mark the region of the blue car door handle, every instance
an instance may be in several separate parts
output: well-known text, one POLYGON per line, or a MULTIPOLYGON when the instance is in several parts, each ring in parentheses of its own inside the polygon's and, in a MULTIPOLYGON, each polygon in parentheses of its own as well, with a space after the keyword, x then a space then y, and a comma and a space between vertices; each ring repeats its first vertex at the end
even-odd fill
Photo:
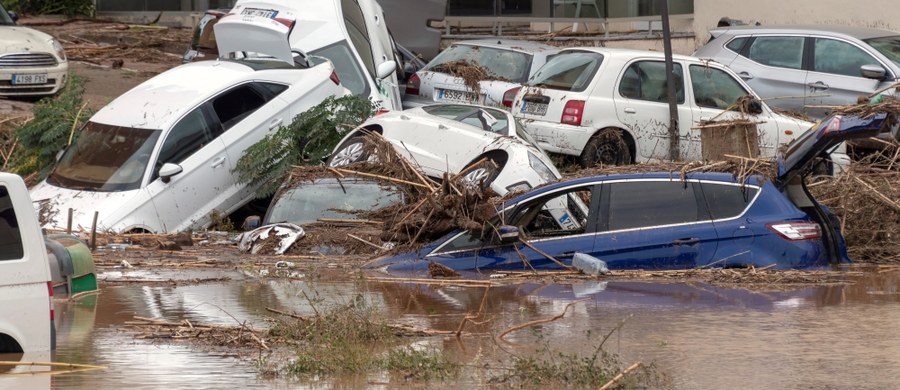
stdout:
POLYGON ((682 239, 677 239, 672 241, 673 246, 674 245, 693 245, 699 243, 700 240, 697 238, 680 238, 682 239))

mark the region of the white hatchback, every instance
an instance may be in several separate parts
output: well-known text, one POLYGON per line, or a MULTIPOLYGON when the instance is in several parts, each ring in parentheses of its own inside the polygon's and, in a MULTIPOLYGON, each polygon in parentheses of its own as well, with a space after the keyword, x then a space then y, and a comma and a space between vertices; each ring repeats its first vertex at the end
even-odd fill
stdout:
POLYGON ((65 85, 68 75, 68 64, 66 55, 61 44, 52 36, 36 30, 16 25, 10 14, 0 4, 0 96, 46 96, 55 94, 65 85))
MULTIPOLYGON (((663 53, 609 48, 573 48, 562 51, 547 62, 517 94, 512 111, 525 125, 527 130, 546 151, 578 157, 583 166, 669 160, 669 108, 667 96, 667 80, 663 53)), ((733 72, 720 64, 676 54, 674 61, 678 123, 678 140, 680 153, 676 158, 682 160, 702 160, 702 138, 698 123, 703 121, 737 119, 743 115, 732 107, 738 99, 748 96, 758 100, 757 95, 733 72)), ((778 147, 789 142, 810 127, 812 123, 792 118, 775 112, 763 102, 744 119, 755 122, 760 134, 758 156, 773 157, 778 147)), ((847 161, 846 155, 833 154, 831 158, 847 161)))
POLYGON ((558 52, 558 48, 549 45, 527 41, 503 40, 476 40, 457 42, 444 50, 423 68, 410 77, 407 81, 403 105, 407 108, 437 103, 470 103, 509 108, 520 86, 545 63, 549 57, 558 52), (462 62, 478 66, 491 74, 478 81, 479 91, 475 91, 467 84, 463 77, 452 75, 453 69, 446 69, 457 65, 462 62))
MULTIPOLYGON (((47 179, 33 188, 31 194, 33 199, 52 199, 57 213, 49 228, 66 228, 69 208, 73 210, 73 228, 91 229, 95 211, 98 230, 118 232, 176 232, 209 226, 211 211, 229 214, 253 198, 254 189, 239 181, 233 169, 246 149, 283 125, 289 124, 294 117, 332 96, 349 94, 340 84, 331 62, 319 57, 307 57, 298 51, 295 64, 276 59, 291 56, 290 48, 270 47, 272 58, 206 61, 181 65, 146 81, 119 97, 95 114, 81 131, 79 137, 65 152, 47 179)), ((244 26, 246 48, 256 49, 286 42, 287 25, 262 23, 254 27, 244 26), (272 31, 279 31, 284 40, 272 41, 272 31)))

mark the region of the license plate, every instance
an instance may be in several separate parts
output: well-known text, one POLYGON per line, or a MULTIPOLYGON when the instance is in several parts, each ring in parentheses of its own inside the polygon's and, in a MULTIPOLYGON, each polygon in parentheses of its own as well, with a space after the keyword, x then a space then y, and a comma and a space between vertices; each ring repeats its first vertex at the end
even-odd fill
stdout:
POLYGON ((438 89, 438 93, 437 100, 440 101, 456 102, 465 103, 474 103, 478 101, 478 95, 472 92, 461 91, 444 89, 438 89))
POLYGON ((14 74, 12 77, 11 84, 15 85, 38 84, 43 84, 47 83, 48 79, 47 74, 14 74))
POLYGON ((245 15, 261 17, 272 19, 277 15, 278 11, 276 10, 272 10, 253 8, 246 8, 241 11, 241 15, 245 15))
POLYGON ((547 113, 548 104, 542 103, 536 103, 524 101, 522 105, 521 113, 530 115, 543 116, 547 113))

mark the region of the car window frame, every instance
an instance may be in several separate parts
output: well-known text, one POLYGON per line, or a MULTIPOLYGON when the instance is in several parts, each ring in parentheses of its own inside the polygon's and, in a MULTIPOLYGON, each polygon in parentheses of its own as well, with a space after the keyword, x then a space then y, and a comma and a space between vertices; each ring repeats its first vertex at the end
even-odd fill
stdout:
POLYGON ((688 73, 690 77, 691 93, 693 100, 693 105, 704 109, 725 110, 730 107, 734 108, 735 102, 742 96, 751 96, 756 97, 754 91, 745 84, 741 79, 725 68, 721 68, 707 64, 688 64, 688 73), (698 90, 696 86, 693 70, 698 68, 702 68, 706 71, 714 70, 726 75, 740 87, 744 93, 735 100, 727 103, 726 107, 713 106, 702 104, 700 104, 698 90))
POLYGON ((744 217, 749 210, 756 202, 760 197, 763 190, 762 186, 752 184, 744 183, 729 182, 709 180, 699 180, 699 189, 705 205, 707 213, 713 223, 730 221, 739 219, 744 217), (743 191, 747 189, 751 189, 755 190, 755 194, 746 203, 746 205, 743 210, 736 215, 727 217, 717 218, 713 216, 712 209, 709 205, 709 201, 704 190, 704 185, 715 185, 731 187, 738 187, 743 191))
MULTIPOLYGON (((666 77, 661 78, 663 82, 662 89, 663 95, 659 98, 655 100, 649 99, 643 97, 643 89, 639 86, 641 97, 626 96, 622 92, 622 86, 629 71, 634 66, 649 63, 663 64, 664 67, 666 62, 654 59, 636 59, 626 64, 622 69, 621 73, 616 83, 615 89, 621 98, 635 100, 644 102, 655 103, 668 104, 668 86, 666 77)), ((673 63, 673 71, 677 69, 681 69, 681 93, 679 97, 677 87, 676 85, 676 105, 683 105, 686 101, 686 81, 684 75, 684 66, 680 63, 673 63)), ((645 75, 647 72, 639 68, 645 75)))
POLYGON ((619 179, 604 182, 600 190, 599 210, 600 216, 597 227, 597 234, 604 234, 632 232, 692 225, 712 222, 709 211, 700 191, 700 180, 696 179, 688 179, 684 180, 680 179, 658 178, 642 178, 638 179, 619 179), (613 206, 611 203, 611 186, 623 183, 639 183, 641 182, 658 182, 691 184, 695 202, 697 206, 697 220, 692 222, 685 222, 618 229, 610 229, 610 211, 613 206))
MULTIPOLYGON (((600 202, 600 193, 602 186, 601 182, 589 182, 575 184, 555 189, 551 192, 543 193, 521 201, 498 212, 485 226, 499 226, 503 224, 517 224, 518 222, 507 221, 500 224, 501 219, 505 221, 508 216, 517 216, 524 210, 539 202, 546 202, 562 195, 590 187, 592 198, 588 208, 587 222, 583 233, 554 236, 543 236, 528 240, 530 242, 538 242, 563 239, 598 234, 598 217, 600 202)), ((454 249, 444 251, 443 249, 452 242, 466 235, 472 235, 477 232, 465 230, 456 234, 433 249, 426 257, 459 253, 470 251, 476 251, 512 245, 516 243, 499 243, 481 238, 481 245, 454 249)), ((485 230, 482 234, 483 238, 485 230)))
POLYGON ((221 124, 211 105, 211 98, 196 107, 190 110, 182 116, 165 132, 165 136, 158 140, 159 144, 159 149, 155 155, 154 163, 150 183, 159 178, 159 171, 165 163, 179 164, 194 155, 199 151, 213 143, 223 132, 221 124), (187 155, 178 162, 164 161, 160 159, 165 143, 171 135, 175 127, 191 114, 198 110, 202 113, 204 117, 208 122, 210 126, 207 130, 210 138, 206 140, 206 143, 202 145, 192 153, 187 155))
POLYGON ((0 233, 0 237, 11 237, 10 246, 4 245, 4 249, 11 249, 12 251, 4 251, 0 252, 0 263, 8 261, 17 261, 22 260, 25 256, 25 244, 23 240, 20 223, 13 203, 12 192, 6 184, 0 183, 0 233))
POLYGON ((811 35, 807 37, 807 56, 810 58, 806 70, 812 73, 822 74, 834 76, 849 77, 853 77, 861 79, 865 79, 861 74, 851 75, 815 70, 816 48, 816 43, 817 39, 825 39, 845 43, 858 49, 875 61, 874 63, 882 67, 885 71, 885 77, 892 76, 891 66, 886 66, 884 62, 880 59, 878 55, 869 50, 865 47, 853 41, 839 37, 820 35, 811 35))
POLYGON ((808 48, 810 43, 807 36, 799 34, 759 34, 751 37, 743 46, 739 55, 752 62, 761 66, 782 69, 802 71, 808 69, 808 60, 807 56, 808 48), (751 57, 751 52, 755 44, 762 39, 767 39, 770 38, 795 38, 800 39, 801 43, 800 54, 799 52, 800 60, 799 67, 796 68, 761 62, 751 57))

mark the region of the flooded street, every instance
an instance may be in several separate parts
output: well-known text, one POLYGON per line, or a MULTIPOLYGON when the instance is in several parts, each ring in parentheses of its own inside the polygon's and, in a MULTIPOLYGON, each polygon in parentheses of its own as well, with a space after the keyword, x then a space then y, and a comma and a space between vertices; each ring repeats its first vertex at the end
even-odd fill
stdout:
MULTIPOLYGON (((741 288, 724 288, 698 282, 583 281, 571 284, 511 284, 491 287, 485 301, 488 323, 466 329, 472 333, 458 340, 454 337, 431 337, 424 342, 458 361, 498 364, 512 353, 519 355, 557 353, 590 355, 603 336, 625 321, 606 343, 605 350, 618 354, 624 366, 637 361, 655 364, 675 389, 737 388, 756 389, 779 388, 895 388, 900 378, 900 338, 894 328, 900 321, 900 268, 882 268, 850 273, 846 285, 793 288, 778 285, 778 291, 752 291, 741 288), (501 343, 492 337, 518 324, 558 315, 573 301, 564 318, 509 333, 501 343)), ((51 376, 41 375, 0 379, 0 388, 175 388, 283 388, 332 386, 394 388, 404 387, 404 383, 382 378, 338 378, 338 382, 297 383, 259 379, 254 361, 259 352, 252 349, 209 348, 166 339, 139 339, 125 324, 136 316, 210 324, 237 325, 245 321, 255 329, 267 328, 268 307, 306 315, 334 303, 345 304, 359 296, 384 311, 384 318, 426 329, 455 330, 465 316, 479 310, 486 288, 352 281, 309 282, 300 280, 249 278, 236 271, 203 270, 194 272, 170 271, 101 274, 101 278, 126 279, 137 276, 146 280, 195 279, 220 281, 176 286, 163 283, 121 283, 106 286, 99 295, 72 302, 56 299, 57 348, 52 361, 101 365, 108 369, 51 376)), ((463 375, 449 387, 466 388, 485 385, 487 379, 463 375)))

